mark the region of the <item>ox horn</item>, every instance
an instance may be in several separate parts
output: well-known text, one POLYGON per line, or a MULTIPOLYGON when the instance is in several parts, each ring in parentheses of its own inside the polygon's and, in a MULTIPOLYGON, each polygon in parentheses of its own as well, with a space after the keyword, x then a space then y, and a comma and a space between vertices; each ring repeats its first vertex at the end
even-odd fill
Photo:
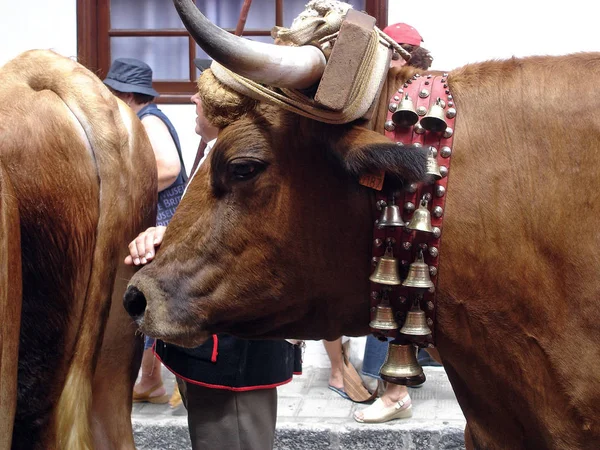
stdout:
POLYGON ((284 88, 306 89, 319 82, 324 72, 326 61, 322 51, 316 47, 309 45, 298 47, 283 46, 252 41, 231 34, 210 22, 198 9, 192 0, 173 0, 176 9, 183 23, 190 34, 200 47, 212 58, 235 73, 259 83, 284 88))

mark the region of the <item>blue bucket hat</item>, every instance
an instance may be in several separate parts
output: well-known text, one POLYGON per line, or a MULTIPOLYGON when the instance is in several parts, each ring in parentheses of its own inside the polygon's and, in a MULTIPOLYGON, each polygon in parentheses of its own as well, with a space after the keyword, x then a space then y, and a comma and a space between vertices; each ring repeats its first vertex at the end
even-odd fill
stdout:
POLYGON ((146 64, 139 60, 131 58, 119 58, 114 60, 105 79, 104 78, 103 83, 117 91, 128 93, 136 93, 148 95, 155 97, 159 96, 158 92, 152 88, 152 69, 146 64))

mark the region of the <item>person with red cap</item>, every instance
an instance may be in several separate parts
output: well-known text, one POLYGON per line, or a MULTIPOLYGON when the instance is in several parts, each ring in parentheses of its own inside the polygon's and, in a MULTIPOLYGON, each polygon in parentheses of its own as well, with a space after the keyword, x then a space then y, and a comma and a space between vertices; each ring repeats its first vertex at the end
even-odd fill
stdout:
MULTIPOLYGON (((385 360, 388 348, 388 342, 379 340, 371 335, 367 338, 361 371, 363 375, 379 380, 378 384, 383 384, 383 392, 371 405, 364 409, 354 412, 354 418, 357 422, 366 423, 381 423, 396 419, 404 419, 412 417, 412 402, 407 387, 390 383, 383 383, 379 375, 381 367, 385 360)), ((413 66, 424 70, 429 69, 433 60, 428 50, 420 46, 423 39, 418 31, 413 27, 404 23, 395 23, 384 28, 383 32, 403 47, 412 56, 408 62, 401 58, 392 61, 391 66, 399 67, 405 65, 413 66)))
POLYGON ((429 51, 421 46, 423 39, 419 32, 413 27, 405 23, 397 23, 385 27, 382 31, 386 34, 410 53, 411 57, 408 63, 401 59, 393 61, 391 66, 401 66, 407 64, 422 69, 429 69, 432 63, 433 59, 429 51))

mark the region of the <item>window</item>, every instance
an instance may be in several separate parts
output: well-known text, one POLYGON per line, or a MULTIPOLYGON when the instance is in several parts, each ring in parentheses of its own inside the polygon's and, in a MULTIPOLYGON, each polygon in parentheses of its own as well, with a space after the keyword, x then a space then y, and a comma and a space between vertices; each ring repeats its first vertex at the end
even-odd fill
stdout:
MULTIPOLYGON (((152 67, 154 72, 155 87, 161 94, 158 103, 187 103, 195 90, 194 85, 198 72, 193 62, 194 58, 208 58, 189 36, 179 18, 171 0, 77 0, 78 34, 78 56, 81 63, 102 77, 106 74, 112 60, 119 57, 135 57, 144 61, 152 67)), ((308 0, 253 0, 245 24, 243 37, 271 43, 270 31, 274 25, 289 26, 294 18, 302 11, 308 0)), ((245 0, 196 0, 196 6, 215 24, 231 32, 235 30, 245 0)), ((365 11, 376 18, 379 26, 384 28, 387 18, 387 0, 345 0, 356 9, 365 11)))

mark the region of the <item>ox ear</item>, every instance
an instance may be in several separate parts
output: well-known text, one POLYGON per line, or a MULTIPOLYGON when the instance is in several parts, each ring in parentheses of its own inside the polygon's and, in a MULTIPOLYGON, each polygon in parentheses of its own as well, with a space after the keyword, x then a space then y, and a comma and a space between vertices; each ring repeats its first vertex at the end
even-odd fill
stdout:
POLYGON ((337 141, 336 146, 342 156, 345 168, 351 174, 357 176, 364 174, 386 171, 386 178, 391 177, 394 181, 405 182, 413 182, 424 181, 426 177, 426 169, 427 151, 424 147, 404 146, 399 146, 384 136, 362 127, 354 126, 337 141))

